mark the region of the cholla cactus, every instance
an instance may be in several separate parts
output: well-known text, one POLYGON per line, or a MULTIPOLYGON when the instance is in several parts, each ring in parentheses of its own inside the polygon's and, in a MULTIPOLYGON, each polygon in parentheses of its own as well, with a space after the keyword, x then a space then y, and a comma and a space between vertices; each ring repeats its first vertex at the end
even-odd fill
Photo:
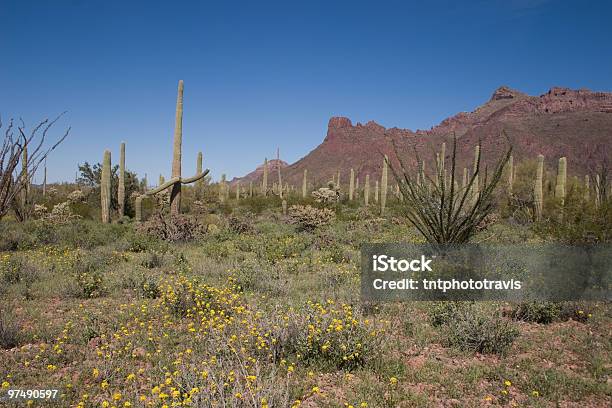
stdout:
POLYGON ((104 153, 103 165, 101 175, 101 217, 103 223, 110 223, 110 216, 111 194, 111 153, 108 149, 104 153))
POLYGON ((35 204, 34 207, 33 212, 35 217, 38 218, 42 218, 47 215, 48 211, 47 207, 43 205, 37 204, 35 204))
POLYGON ((337 203, 339 201, 340 195, 339 189, 333 181, 328 183, 328 187, 324 187, 312 192, 312 195, 316 202, 327 204, 337 203))
POLYGON ((542 215, 543 197, 543 177, 544 155, 539 154, 537 158, 537 163, 536 178, 534 188, 534 197, 535 217, 537 221, 541 220, 542 215))
POLYGON ((561 157, 559 160, 558 170, 556 183, 555 188, 555 198, 559 199, 562 205, 564 204, 566 193, 567 166, 567 161, 565 157, 561 157))
POLYGON ((72 204, 85 201, 86 197, 84 193, 80 190, 76 190, 68 194, 67 198, 68 202, 72 204))
POLYGON ((313 230, 319 227, 329 224, 335 217, 335 213, 330 209, 324 208, 325 209, 320 209, 309 206, 294 205, 289 208, 289 223, 296 225, 301 230, 313 230))

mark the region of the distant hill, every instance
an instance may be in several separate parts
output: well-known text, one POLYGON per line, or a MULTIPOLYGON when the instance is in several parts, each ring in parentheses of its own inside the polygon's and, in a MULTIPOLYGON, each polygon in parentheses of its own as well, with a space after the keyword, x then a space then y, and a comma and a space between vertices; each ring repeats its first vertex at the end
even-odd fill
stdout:
MULTIPOLYGON (((488 101, 471 112, 462 112, 444 120, 430 129, 414 131, 396 128, 386 128, 373 121, 362 124, 353 125, 350 119, 343 117, 332 117, 329 121, 326 137, 321 144, 301 159, 287 167, 285 162, 281 165, 283 180, 295 185, 301 183, 303 170, 308 169, 309 181, 321 185, 341 170, 341 180, 347 181, 350 168, 355 169, 357 176, 363 180, 368 173, 373 177, 379 177, 383 152, 393 159, 391 139, 395 142, 402 159, 410 163, 415 163, 415 150, 426 159, 429 169, 433 167, 432 156, 443 141, 447 142, 447 162, 450 166, 451 139, 454 131, 458 141, 458 168, 470 167, 473 160, 474 147, 481 139, 484 163, 490 166, 509 144, 501 134, 502 129, 506 132, 513 149, 515 160, 534 158, 540 153, 545 154, 547 165, 555 167, 559 157, 564 156, 568 157, 568 175, 586 174, 590 162, 598 161, 604 158, 610 159, 612 142, 612 93, 596 92, 584 89, 576 90, 556 87, 539 96, 533 96, 502 86, 496 90, 488 101)), ((261 167, 242 179, 259 181, 264 171, 261 167)))

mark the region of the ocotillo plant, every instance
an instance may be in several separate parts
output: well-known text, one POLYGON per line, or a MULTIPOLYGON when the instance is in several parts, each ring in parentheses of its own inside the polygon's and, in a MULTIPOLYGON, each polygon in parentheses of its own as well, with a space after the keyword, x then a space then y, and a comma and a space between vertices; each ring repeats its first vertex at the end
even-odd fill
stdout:
POLYGON ((351 167, 350 173, 349 186, 349 201, 353 201, 354 193, 354 180, 355 174, 354 176, 354 171, 351 167))
POLYGON ((386 205, 387 194, 388 174, 388 167, 389 163, 387 155, 385 155, 383 161, 382 173, 381 182, 381 186, 380 190, 381 194, 380 200, 381 206, 381 215, 384 213, 386 205))
POLYGON ((118 188, 118 207, 119 217, 123 217, 125 213, 125 142, 122 142, 120 146, 120 157, 119 170, 118 183, 119 181, 118 188))
MULTIPOLYGON (((480 156, 476 162, 475 171, 468 183, 468 188, 459 191, 455 189, 457 178, 456 158, 457 150, 457 139, 453 136, 453 142, 450 171, 450 181, 446 183, 444 173, 437 169, 432 176, 438 178, 437 182, 430 178, 431 183, 417 184, 415 172, 418 172, 418 164, 413 173, 404 163, 395 144, 393 144, 395 155, 399 164, 399 169, 386 160, 405 200, 400 206, 402 213, 413 226, 418 229, 428 242, 434 244, 455 244, 468 242, 478 229, 484 219, 493 212, 495 199, 494 192, 511 152, 511 147, 498 162, 490 179, 485 175, 481 180, 481 189, 473 203, 471 199, 471 188, 480 170, 480 156)), ((421 163, 417 152, 417 163, 421 163)))
POLYGON ((100 196, 101 198, 101 218, 103 223, 110 223, 111 190, 111 153, 109 150, 105 150, 103 160, 103 164, 101 174, 101 184, 100 182, 101 190, 100 196))
POLYGON ((543 195, 543 178, 544 156, 540 153, 537 158, 537 164, 536 177, 534 187, 534 204, 535 220, 540 221, 542 217, 543 195))
POLYGON ((46 160, 45 158, 44 168, 43 185, 42 189, 43 187, 42 194, 43 192, 43 197, 46 196, 47 175, 47 165, 46 160))
POLYGON ((473 175, 472 192, 473 201, 476 202, 480 193, 479 188, 479 176, 477 171, 477 167, 480 162, 480 145, 477 145, 475 148, 473 175))
POLYGON ((556 181, 555 190, 555 196, 560 202, 563 206, 565 200, 566 192, 567 167, 567 162, 566 157, 561 157, 559 160, 557 177, 556 181))
POLYGON ((262 188, 262 194, 263 196, 267 196, 268 181, 268 163, 267 158, 265 158, 264 163, 263 173, 262 188))
POLYGON ((365 206, 368 206, 369 204, 370 183, 369 180, 369 174, 366 174, 364 189, 364 200, 365 206))
POLYGON ((23 212, 23 216, 25 217, 27 211, 29 191, 30 189, 30 181, 28 171, 28 152, 27 145, 23 147, 22 158, 22 167, 21 178, 23 181, 24 186, 21 192, 21 204, 23 212))
POLYGON ((307 196, 307 169, 304 169, 303 175, 302 188, 302 197, 304 200, 307 196))

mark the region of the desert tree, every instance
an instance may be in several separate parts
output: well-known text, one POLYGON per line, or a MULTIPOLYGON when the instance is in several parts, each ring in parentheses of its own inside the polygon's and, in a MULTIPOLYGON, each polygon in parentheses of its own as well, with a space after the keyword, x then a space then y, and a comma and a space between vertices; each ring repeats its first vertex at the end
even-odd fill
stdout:
POLYGON ((392 140, 394 153, 400 166, 393 165, 391 160, 385 159, 399 187, 404 200, 400 205, 402 213, 417 229, 429 243, 440 244, 448 244, 467 243, 476 232, 477 228, 494 209, 495 196, 494 192, 512 152, 511 145, 496 164, 492 175, 487 174, 487 168, 482 166, 482 150, 480 141, 476 149, 473 171, 467 178, 465 187, 461 186, 457 171, 457 137, 453 135, 450 170, 447 174, 442 160, 437 160, 434 174, 430 176, 421 171, 423 163, 415 147, 416 168, 410 169, 400 155, 394 140, 392 140))
MULTIPOLYGON (((30 183, 39 166, 44 162, 48 155, 64 141, 71 131, 70 127, 50 145, 46 144, 51 127, 66 113, 64 112, 52 120, 46 119, 40 122, 28 133, 24 121, 20 119, 17 125, 12 118, 7 124, 4 133, 4 140, 0 152, 0 219, 6 215, 11 208, 14 210, 16 218, 21 221, 25 220, 29 214, 30 200, 28 196, 30 183)), ((4 125, 0 119, 0 129, 4 125)))

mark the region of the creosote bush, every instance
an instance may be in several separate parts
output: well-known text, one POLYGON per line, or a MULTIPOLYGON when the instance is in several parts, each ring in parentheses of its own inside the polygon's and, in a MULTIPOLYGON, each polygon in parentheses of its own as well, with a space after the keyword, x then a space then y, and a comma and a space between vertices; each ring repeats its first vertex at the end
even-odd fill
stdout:
POLYGON ((322 226, 327 225, 335 219, 335 213, 330 209, 324 208, 320 209, 308 205, 304 206, 300 205, 294 205, 289 208, 289 222, 294 225, 296 225, 299 230, 311 231, 322 226))

